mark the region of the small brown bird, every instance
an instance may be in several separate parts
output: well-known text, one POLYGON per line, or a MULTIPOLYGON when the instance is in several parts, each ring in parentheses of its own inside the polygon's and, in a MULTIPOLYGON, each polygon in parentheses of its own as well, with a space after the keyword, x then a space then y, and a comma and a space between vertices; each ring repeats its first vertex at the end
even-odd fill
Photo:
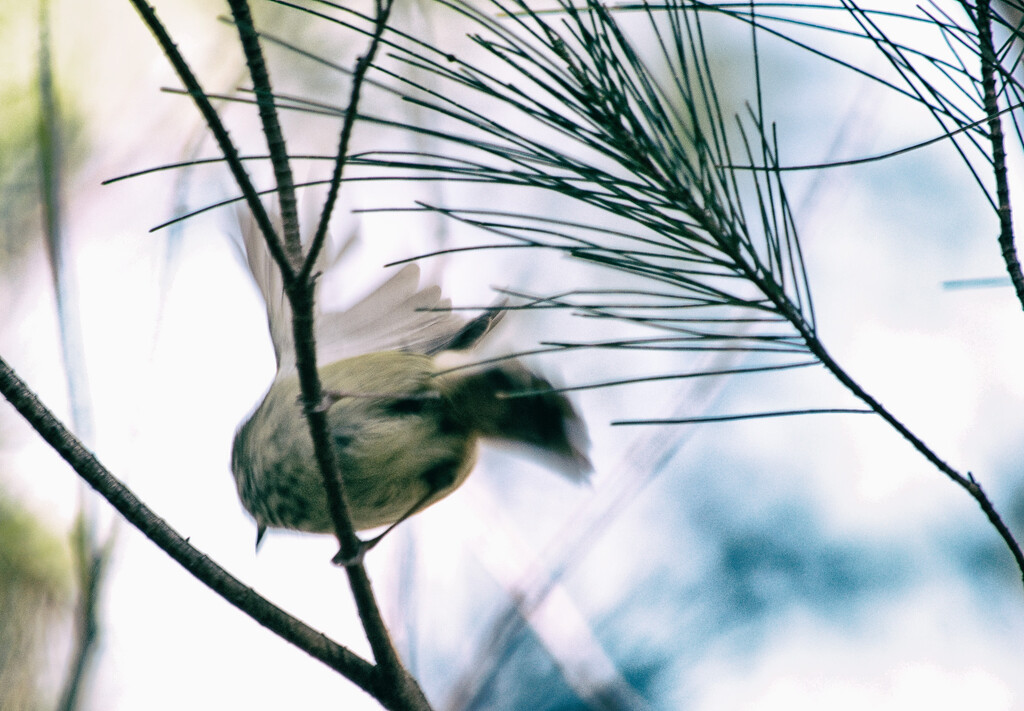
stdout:
MULTIPOLYGON (((419 289, 419 269, 410 264, 349 310, 317 314, 319 376, 331 400, 326 413, 354 527, 361 530, 397 524, 453 492, 466 479, 475 464, 478 440, 485 439, 522 443, 571 480, 583 481, 591 472, 584 425, 566 396, 553 391, 550 383, 514 360, 484 367, 439 371, 438 358, 448 352, 470 350, 501 318, 499 308, 468 322, 452 313, 438 286, 419 289)), ((279 275, 253 222, 242 220, 248 263, 267 305, 268 320, 277 359, 277 373, 261 404, 241 425, 234 439, 231 464, 241 501, 258 525, 257 547, 269 526, 319 533, 334 532, 323 482, 302 408, 291 338, 290 314, 279 275)), ((364 543, 359 558, 384 534, 364 543)))

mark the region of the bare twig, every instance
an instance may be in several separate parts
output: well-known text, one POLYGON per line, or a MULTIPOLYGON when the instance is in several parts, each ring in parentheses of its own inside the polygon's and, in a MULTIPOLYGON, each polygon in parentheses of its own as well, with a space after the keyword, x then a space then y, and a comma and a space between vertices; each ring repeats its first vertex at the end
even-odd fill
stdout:
POLYGON ((354 69, 349 101, 345 113, 328 194, 321 212, 319 223, 301 272, 302 276, 312 273, 327 234, 328 227, 340 188, 342 175, 348 160, 350 140, 357 116, 361 94, 366 78, 366 74, 377 52, 393 6, 393 0, 377 0, 374 32, 367 50, 357 61, 354 69))
POLYGON ((152 33, 202 115, 222 152, 230 170, 251 209, 255 220, 266 239, 270 252, 286 274, 291 274, 292 270, 275 229, 266 210, 258 198, 258 193, 247 173, 236 148, 218 114, 194 74, 153 9, 145 0, 129 0, 152 33))
MULTIPOLYGON (((328 428, 326 413, 319 407, 324 397, 316 360, 315 307, 315 277, 313 269, 326 236, 327 227, 339 189, 364 78, 386 28, 392 5, 391 0, 378 0, 374 32, 368 50, 357 62, 349 102, 341 130, 338 153, 327 200, 314 238, 304 257, 294 207, 294 187, 285 138, 280 129, 274 97, 257 32, 253 26, 247 0, 230 0, 255 92, 281 199, 285 233, 285 250, 290 260, 289 264, 280 264, 284 288, 292 309, 292 326, 298 375, 315 454, 324 482, 330 512, 343 557, 355 561, 359 543, 352 524, 343 481, 328 428), (292 220, 284 212, 286 203, 291 204, 292 220)), ((429 709, 429 705, 418 685, 402 665, 382 617, 367 574, 361 561, 345 566, 349 584, 378 669, 402 709, 429 709)))
POLYGON ((971 474, 965 476, 952 467, 848 374, 838 362, 833 359, 817 336, 806 324, 785 297, 770 290, 767 294, 801 334, 809 349, 843 386, 881 417, 937 469, 966 491, 979 505, 1008 548, 1024 580, 1024 552, 984 491, 971 474))
POLYGON ((302 250, 294 181, 290 162, 288 158, 285 140, 278 117, 275 98, 266 64, 254 25, 247 0, 228 0, 230 5, 253 86, 264 134, 268 144, 270 160, 273 167, 284 232, 285 251, 293 269, 302 261, 302 250))
POLYGON ((0 357, 0 392, 53 449, 94 489, 102 496, 127 520, 199 580, 247 615, 328 666, 338 671, 371 694, 385 693, 385 698, 391 695, 383 685, 372 664, 277 607, 232 576, 189 543, 136 497, 125 485, 111 474, 99 461, 44 405, 4 360, 0 357))

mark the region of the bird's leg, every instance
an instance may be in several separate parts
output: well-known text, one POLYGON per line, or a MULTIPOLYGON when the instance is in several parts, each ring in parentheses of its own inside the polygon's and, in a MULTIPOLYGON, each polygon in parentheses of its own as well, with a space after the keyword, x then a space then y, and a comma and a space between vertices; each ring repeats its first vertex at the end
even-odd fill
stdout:
POLYGON ((391 531, 418 511, 436 492, 432 490, 427 492, 420 500, 396 521, 388 526, 382 533, 369 540, 358 540, 357 550, 354 556, 347 558, 343 555, 341 549, 332 559, 332 563, 339 566, 351 566, 361 564, 367 552, 373 548, 391 531))
POLYGON ((434 497, 440 492, 446 490, 455 483, 461 462, 457 461, 446 461, 431 467, 428 471, 421 475, 422 480, 428 485, 428 490, 409 510, 377 536, 367 541, 360 540, 355 555, 349 558, 344 557, 340 550, 331 561, 336 565, 343 566, 358 565, 362 562, 366 553, 375 546, 389 533, 395 528, 420 510, 434 497))

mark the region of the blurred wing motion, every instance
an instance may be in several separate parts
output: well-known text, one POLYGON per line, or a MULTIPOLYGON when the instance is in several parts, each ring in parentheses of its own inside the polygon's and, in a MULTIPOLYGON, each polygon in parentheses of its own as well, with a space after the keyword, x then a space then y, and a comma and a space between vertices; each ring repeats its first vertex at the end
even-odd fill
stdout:
MULTIPOLYGON (((468 350, 490 331, 503 313, 500 303, 472 321, 455 315, 437 285, 420 288, 418 267, 409 264, 348 310, 315 314, 320 378, 332 401, 326 410, 338 468, 343 477, 352 523, 359 530, 383 526, 391 528, 456 490, 472 471, 480 439, 520 443, 554 469, 578 482, 591 472, 585 426, 564 394, 514 359, 442 370, 434 356, 442 352, 468 350)), ((265 302, 278 368, 275 379, 260 405, 239 427, 232 450, 232 467, 241 501, 257 522, 258 542, 267 526, 326 533, 334 530, 321 474, 298 401, 301 390, 296 373, 290 310, 279 273, 251 216, 240 216, 248 264, 265 302)), ((323 274, 336 267, 343 250, 336 250, 316 266, 323 274)), ((379 541, 383 534, 362 544, 360 556, 379 541)))
MULTIPOLYGON (((440 287, 434 284, 419 289, 420 270, 416 264, 408 264, 357 303, 343 311, 316 311, 317 357, 321 364, 376 351, 399 350, 432 355, 444 350, 463 350, 473 345, 499 321, 503 312, 497 307, 470 322, 451 312, 451 300, 442 297, 440 287)), ((266 305, 268 323, 280 375, 295 372, 295 361, 290 310, 279 268, 269 253, 262 234, 248 210, 244 208, 238 212, 246 259, 253 277, 266 305)), ((331 250, 323 249, 315 271, 325 273, 337 267, 345 248, 331 250)))
POLYGON ((532 455, 551 469, 576 482, 584 482, 594 469, 587 455, 589 441, 585 425, 568 399, 547 380, 532 372, 516 361, 510 360, 495 365, 467 372, 461 370, 437 376, 438 386, 461 418, 471 424, 476 435, 493 441, 514 443, 528 447, 532 455))

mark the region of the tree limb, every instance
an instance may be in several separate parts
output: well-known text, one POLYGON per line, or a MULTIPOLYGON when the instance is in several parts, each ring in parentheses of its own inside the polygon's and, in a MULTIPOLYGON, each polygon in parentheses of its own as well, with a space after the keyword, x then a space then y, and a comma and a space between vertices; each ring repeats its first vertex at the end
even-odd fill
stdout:
POLYGON ((380 693, 381 679, 373 665, 277 607, 235 578, 194 547, 143 503, 120 481, 112 475, 52 413, 27 386, 4 360, 0 357, 0 392, 52 448, 94 489, 102 496, 128 521, 194 576, 234 606, 264 626, 346 677, 371 694, 380 693))

